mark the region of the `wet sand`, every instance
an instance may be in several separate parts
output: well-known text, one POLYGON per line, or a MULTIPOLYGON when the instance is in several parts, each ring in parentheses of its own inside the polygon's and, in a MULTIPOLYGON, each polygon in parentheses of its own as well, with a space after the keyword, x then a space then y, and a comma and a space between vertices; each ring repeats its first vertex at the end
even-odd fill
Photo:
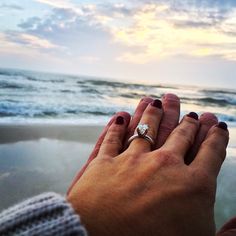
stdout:
MULTIPOLYGON (((9 206, 28 197, 47 191, 53 191, 64 194, 76 173, 83 165, 86 161, 102 129, 102 126, 56 125, 0 125, 0 210, 4 209, 9 206)), ((231 138, 225 163, 223 165, 222 170, 218 178, 218 183, 215 212, 216 214, 216 223, 218 227, 230 217, 236 215, 236 192, 235 188, 236 184, 236 128, 230 128, 231 138)))
POLYGON ((65 194, 70 183, 77 172, 83 165, 86 161, 103 127, 99 126, 58 125, 57 125, 0 125, 0 210, 1 210, 25 198, 47 191, 54 191, 65 194))
POLYGON ((18 125, 12 125, 5 124, 7 125, 0 125, 0 143, 12 143, 22 141, 33 140, 37 140, 42 138, 55 139, 57 140, 72 141, 87 143, 94 143, 96 140, 103 127, 101 126, 97 126, 89 125, 85 126, 79 125, 56 125, 58 124, 52 125, 53 124, 47 125, 34 124, 18 125))

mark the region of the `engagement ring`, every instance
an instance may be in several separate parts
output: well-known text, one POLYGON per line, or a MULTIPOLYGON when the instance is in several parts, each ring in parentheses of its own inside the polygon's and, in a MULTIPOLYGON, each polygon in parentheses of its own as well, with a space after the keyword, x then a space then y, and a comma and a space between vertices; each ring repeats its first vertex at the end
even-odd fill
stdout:
POLYGON ((130 144, 134 139, 138 138, 142 138, 148 141, 151 145, 153 147, 155 143, 153 139, 148 135, 147 135, 149 127, 148 124, 139 124, 137 127, 136 132, 137 130, 137 134, 135 134, 128 139, 128 144, 130 144))

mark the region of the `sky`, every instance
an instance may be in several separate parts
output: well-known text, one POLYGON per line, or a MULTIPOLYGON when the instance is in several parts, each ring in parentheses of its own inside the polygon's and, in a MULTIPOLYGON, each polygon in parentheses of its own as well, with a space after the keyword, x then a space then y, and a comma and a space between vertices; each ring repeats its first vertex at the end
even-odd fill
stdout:
POLYGON ((236 89, 236 0, 230 0, 145 0, 119 1, 107 0, 101 1, 87 0, 0 0, 0 67, 27 69, 41 71, 94 76, 105 78, 144 83, 178 84, 195 85, 211 87, 223 87, 236 89))

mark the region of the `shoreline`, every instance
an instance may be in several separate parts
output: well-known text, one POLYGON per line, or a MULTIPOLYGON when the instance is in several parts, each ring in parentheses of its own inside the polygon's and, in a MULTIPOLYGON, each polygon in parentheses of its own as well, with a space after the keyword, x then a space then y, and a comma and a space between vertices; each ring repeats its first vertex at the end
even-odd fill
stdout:
POLYGON ((43 138, 60 140, 69 141, 77 141, 83 143, 95 143, 99 135, 102 131, 104 126, 96 125, 88 125, 56 124, 3 124, 5 125, 0 124, 0 144, 9 143, 13 143, 22 141, 37 140, 43 138))

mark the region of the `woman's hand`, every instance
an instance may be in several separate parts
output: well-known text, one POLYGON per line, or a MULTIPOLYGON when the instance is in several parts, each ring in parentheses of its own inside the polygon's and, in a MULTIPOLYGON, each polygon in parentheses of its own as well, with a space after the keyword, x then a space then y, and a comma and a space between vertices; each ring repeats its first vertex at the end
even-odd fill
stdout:
MULTIPOLYGON (((104 129, 97 142, 86 163, 83 167, 78 173, 71 184, 68 190, 68 194, 74 185, 80 178, 83 174, 90 162, 95 159, 98 154, 101 145, 106 135, 108 129, 118 116, 122 116, 128 126, 126 130, 125 137, 123 141, 123 151, 127 146, 127 141, 133 134, 141 118, 143 113, 148 105, 154 100, 149 97, 143 97, 140 101, 131 119, 130 115, 126 112, 119 112, 114 115, 104 129)), ((163 114, 162 119, 159 130, 159 134, 156 141, 156 148, 160 147, 165 141, 169 135, 178 124, 179 120, 180 112, 180 101, 178 97, 174 94, 165 94, 162 98, 163 110, 163 114)))
MULTIPOLYGON (((84 173, 72 188, 68 195, 68 199, 79 214, 90 235, 127 235, 132 235, 185 236, 205 235, 210 236, 215 234, 214 217, 214 206, 217 176, 225 156, 228 139, 228 132, 224 123, 220 123, 211 127, 209 131, 206 127, 203 131, 201 123, 197 118, 196 114, 191 113, 185 117, 160 148, 152 151, 149 142, 143 138, 134 139, 127 150, 120 152, 123 148, 123 141, 127 132, 128 123, 123 116, 117 116, 107 131, 96 157, 87 167, 84 173), (187 164, 184 163, 191 158, 187 164)), ((156 140, 163 113, 162 109, 157 106, 158 102, 154 101, 143 112, 140 123, 149 125, 148 135, 156 140)))

